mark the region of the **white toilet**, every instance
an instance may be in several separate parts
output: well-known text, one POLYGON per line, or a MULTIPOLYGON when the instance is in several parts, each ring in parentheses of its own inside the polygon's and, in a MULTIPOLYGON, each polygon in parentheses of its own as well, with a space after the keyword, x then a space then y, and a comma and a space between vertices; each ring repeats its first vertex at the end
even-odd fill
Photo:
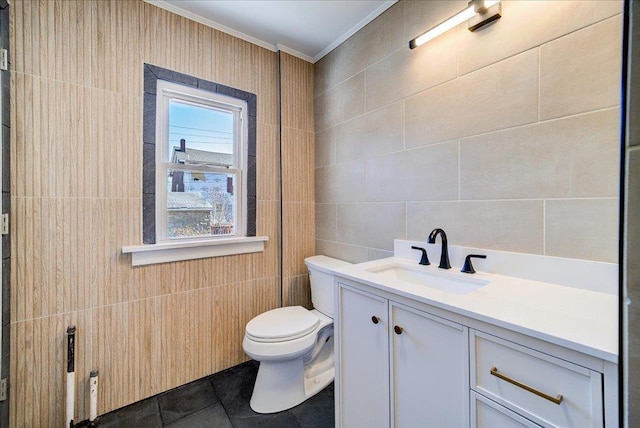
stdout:
POLYGON ((317 393, 333 381, 334 377, 333 319, 334 315, 334 289, 332 269, 348 265, 348 262, 320 255, 307 258, 305 262, 309 271, 311 287, 311 298, 315 309, 308 310, 300 306, 285 307, 274 309, 257 316, 247 323, 242 347, 249 357, 260 362, 258 373, 250 404, 251 408, 258 413, 274 413, 294 407, 317 393))

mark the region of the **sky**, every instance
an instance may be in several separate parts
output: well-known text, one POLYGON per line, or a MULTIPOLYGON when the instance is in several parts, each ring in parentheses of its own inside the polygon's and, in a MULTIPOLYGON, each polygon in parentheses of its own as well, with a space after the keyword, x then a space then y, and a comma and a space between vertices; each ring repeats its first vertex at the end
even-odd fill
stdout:
POLYGON ((216 110, 212 108, 191 105, 173 100, 170 103, 169 116, 169 142, 172 148, 180 145, 180 138, 186 139, 186 147, 214 152, 227 153, 233 153, 233 114, 216 110))

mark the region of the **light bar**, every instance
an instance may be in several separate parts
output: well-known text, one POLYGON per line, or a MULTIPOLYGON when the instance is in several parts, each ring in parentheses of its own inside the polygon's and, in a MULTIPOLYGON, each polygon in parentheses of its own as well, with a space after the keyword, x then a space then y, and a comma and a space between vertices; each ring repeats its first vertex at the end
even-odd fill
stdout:
POLYGON ((469 27, 470 31, 474 31, 479 28, 501 17, 499 6, 500 0, 489 0, 485 1, 479 0, 471 0, 467 8, 463 10, 410 41, 409 46, 412 49, 420 46, 462 23, 473 18, 480 18, 469 27), (490 8, 497 5, 499 5, 491 11, 490 8))

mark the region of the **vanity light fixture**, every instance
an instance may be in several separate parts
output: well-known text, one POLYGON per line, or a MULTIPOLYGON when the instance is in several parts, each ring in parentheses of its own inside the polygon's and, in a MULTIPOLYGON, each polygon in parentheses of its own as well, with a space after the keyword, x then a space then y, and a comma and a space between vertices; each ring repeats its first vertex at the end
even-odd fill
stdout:
POLYGON ((469 30, 473 32, 487 24, 501 18, 501 9, 500 0, 471 0, 468 4, 467 8, 427 31, 409 42, 409 47, 413 49, 420 46, 444 33, 465 21, 469 19, 469 30))

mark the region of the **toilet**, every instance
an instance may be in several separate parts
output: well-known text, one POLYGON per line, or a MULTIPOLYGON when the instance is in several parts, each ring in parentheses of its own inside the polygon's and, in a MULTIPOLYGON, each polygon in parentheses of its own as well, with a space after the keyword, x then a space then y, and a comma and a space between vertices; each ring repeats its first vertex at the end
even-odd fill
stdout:
POLYGON ((257 413, 274 413, 294 407, 319 392, 334 380, 334 365, 333 327, 334 307, 334 280, 332 270, 350 264, 341 260, 320 255, 304 259, 310 275, 312 310, 308 310, 300 306, 283 307, 271 310, 257 316, 247 323, 242 347, 249 357, 260 362, 259 368, 250 403, 251 408, 257 413))

